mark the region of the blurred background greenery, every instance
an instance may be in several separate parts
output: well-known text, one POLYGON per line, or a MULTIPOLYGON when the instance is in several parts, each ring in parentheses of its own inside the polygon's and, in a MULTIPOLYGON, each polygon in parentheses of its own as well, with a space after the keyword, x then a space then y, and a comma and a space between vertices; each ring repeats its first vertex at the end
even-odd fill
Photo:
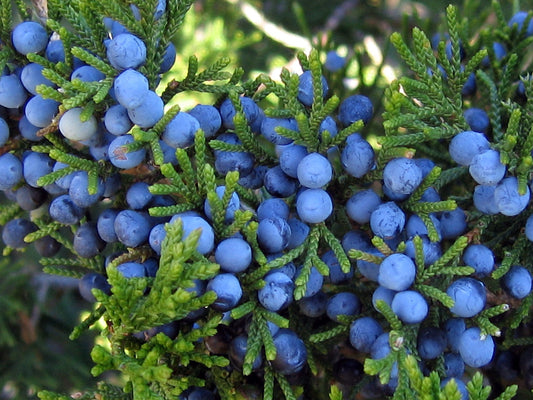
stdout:
MULTIPOLYGON (((409 32, 414 25, 420 26, 427 32, 437 32, 446 6, 451 2, 442 0, 413 1, 395 0, 299 0, 199 0, 193 6, 175 40, 178 55, 175 66, 165 79, 180 79, 186 75, 188 58, 193 55, 197 56, 201 66, 207 66, 222 56, 231 58, 230 70, 239 67, 243 68, 247 78, 253 78, 262 72, 275 76, 283 66, 297 72, 298 66, 294 56, 297 50, 307 50, 312 46, 320 49, 323 58, 329 49, 349 58, 346 68, 336 73, 326 73, 332 91, 341 98, 352 93, 361 93, 370 97, 376 106, 376 113, 370 129, 376 136, 382 132, 379 116, 382 112, 381 99, 386 86, 402 72, 389 40, 390 33, 397 31, 409 32)), ((36 389, 47 389, 73 393, 86 387, 94 386, 94 380, 90 375, 91 363, 90 350, 96 337, 86 334, 73 343, 68 339, 71 329, 81 320, 84 310, 91 306, 78 297, 76 281, 47 276, 41 273, 37 253, 30 247, 23 253, 13 253, 0 259, 0 399, 15 399, 35 398, 36 389)), ((178 95, 175 100, 185 110, 200 102, 213 101, 206 95, 187 95, 178 95)), ((508 0, 501 2, 509 17, 518 8, 529 10, 532 5, 508 0)), ((452 1, 460 7, 480 7, 484 1, 452 1)), ((0 207, 8 207, 5 197, 0 203, 0 207)), ((484 18, 482 11, 477 17, 484 18)))

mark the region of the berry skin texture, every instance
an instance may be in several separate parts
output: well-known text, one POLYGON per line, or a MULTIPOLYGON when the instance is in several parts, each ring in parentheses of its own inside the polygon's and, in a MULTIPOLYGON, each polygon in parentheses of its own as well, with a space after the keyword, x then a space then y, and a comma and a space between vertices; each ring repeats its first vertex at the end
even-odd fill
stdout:
POLYGON ((368 97, 361 95, 354 95, 347 98, 340 103, 338 118, 343 127, 346 127, 359 120, 362 120, 365 125, 369 122, 373 115, 374 110, 372 103, 368 97))
POLYGON ((25 109, 25 115, 30 123, 35 126, 41 128, 48 126, 52 122, 53 118, 58 112, 59 103, 51 99, 45 99, 40 95, 36 95, 29 100, 26 104, 25 109))
POLYGON ((348 201, 346 205, 346 211, 350 219, 360 224, 369 223, 372 212, 382 203, 380 197, 371 188, 366 190, 362 190, 353 195, 348 201))
POLYGON ((233 274, 227 273, 223 273, 216 276, 208 282, 206 290, 216 292, 217 298, 211 306, 213 309, 224 312, 233 309, 239 302, 242 296, 242 289, 239 281, 233 274))
POLYGON ((81 121, 82 108, 73 108, 64 113, 59 121, 59 129, 62 135, 66 138, 75 141, 80 141, 87 140, 94 136, 98 129, 96 118, 92 115, 85 121, 81 121))
MULTIPOLYGON (((313 103, 314 97, 312 72, 309 70, 302 73, 299 77, 299 81, 298 92, 297 97, 300 102, 309 108, 313 103)), ((321 76, 322 90, 322 96, 325 97, 329 89, 327 82, 324 76, 321 76)))
POLYGON ((423 321, 426 317, 428 313, 428 305, 424 297, 419 292, 407 290, 406 291, 398 292, 394 297, 391 306, 392 310, 398 317, 402 321, 408 324, 415 324, 423 321))
POLYGON ((226 272, 237 273, 245 271, 251 263, 252 259, 252 251, 250 245, 245 240, 238 238, 229 238, 220 242, 217 246, 215 252, 215 260, 220 266, 222 270, 226 272))
POLYGON ((92 292, 92 289, 97 289, 109 295, 111 292, 111 287, 106 279, 103 275, 92 272, 84 275, 80 280, 78 284, 79 291, 81 296, 87 301, 93 303, 97 301, 92 292))
POLYGON ((163 117, 164 111, 164 103, 157 93, 149 90, 138 107, 128 108, 128 115, 131 121, 142 128, 149 128, 153 126, 163 117))
POLYGON ((525 226, 525 234, 527 238, 529 241, 533 241, 533 215, 530 215, 527 220, 525 226))
POLYGON ((27 94, 18 76, 14 74, 9 75, 4 75, 0 77, 0 105, 7 108, 17 108, 23 105, 27 98, 27 94))
POLYGON ((50 216, 56 221, 64 224, 71 225, 75 224, 80 221, 84 214, 84 209, 76 205, 72 200, 68 194, 57 196, 50 204, 49 211, 50 216))
POLYGON ((286 307, 291 303, 293 298, 294 284, 291 278, 282 272, 274 272, 269 274, 264 278, 265 284, 264 288, 259 289, 257 293, 259 302, 269 311, 278 311, 286 307))
POLYGON ((486 302, 486 292, 484 284, 480 281, 473 278, 466 277, 468 278, 460 278, 453 282, 445 292, 454 300, 454 306, 449 310, 454 314, 460 317, 466 318, 473 317, 484 309, 486 302))
POLYGON ((141 73, 133 69, 126 69, 115 78, 113 86, 116 99, 122 106, 129 109, 139 107, 142 103, 144 97, 148 94, 149 86, 148 79, 141 73))
POLYGON ((197 229, 201 229, 201 233, 197 245, 197 251, 202 254, 205 255, 209 253, 213 250, 214 246, 214 238, 215 236, 214 231, 210 224, 204 219, 200 217, 196 216, 182 216, 183 230, 183 236, 182 240, 188 237, 191 232, 197 229))
POLYGON ((350 292, 340 292, 331 297, 328 302, 327 307, 327 314, 330 319, 334 321, 339 322, 338 317, 339 315, 350 316, 354 316, 359 314, 361 310, 361 303, 358 297, 354 294, 350 292))
POLYGON ((510 216, 515 216, 521 213, 528 205, 530 197, 530 190, 527 185, 525 194, 520 194, 518 188, 518 181, 516 177, 509 177, 502 180, 496 187, 494 191, 494 196, 495 202, 499 210, 503 215, 510 216))
POLYGON ((276 358, 271 362, 273 367, 280 373, 284 375, 291 375, 298 372, 304 368, 307 360, 307 351, 304 342, 292 331, 288 329, 280 329, 274 337, 274 345, 276 349, 276 358))
POLYGON ((416 267, 413 261, 407 255, 396 253, 385 258, 382 262, 379 268, 378 283, 382 286, 389 289, 397 291, 402 291, 407 289, 413 284, 416 273, 416 267))
POLYGON ((23 165, 21 161, 16 156, 11 153, 6 153, 0 156, 0 170, 3 172, 0 175, 0 190, 6 190, 10 189, 16 185, 23 177, 23 165))
POLYGON ((460 338, 459 347, 459 352, 465 363, 467 365, 474 368, 478 368, 488 364, 493 358, 495 347, 492 337, 489 335, 484 338, 481 337, 481 331, 477 326, 464 331, 460 338))
POLYGON ((30 21, 26 21, 17 25, 14 29, 11 36, 13 45, 18 52, 24 55, 31 53, 39 53, 45 49, 48 43, 48 35, 44 27, 35 22, 30 21))
POLYGON ((297 170, 297 176, 300 183, 303 186, 316 189, 328 184, 331 181, 333 173, 331 164, 327 158, 317 153, 311 153, 303 158, 298 165, 297 170))
POLYGON ((328 71, 335 72, 341 69, 345 66, 346 62, 346 58, 339 55, 336 51, 332 50, 326 54, 326 58, 324 66, 328 71))
POLYGON ((276 217, 272 218, 267 218, 259 222, 257 233, 257 240, 262 249, 269 253, 274 253, 281 252, 288 244, 290 238, 291 232, 290 226, 285 219, 276 217))
POLYGON ((94 223, 85 223, 80 226, 76 232, 74 236, 73 243, 73 247, 77 254, 81 257, 88 258, 93 257, 99 254, 105 247, 106 243, 102 240, 98 234, 96 224, 94 223))
POLYGON ((472 131, 483 133, 487 133, 490 125, 490 120, 487 114, 484 110, 477 108, 470 108, 464 111, 464 116, 466 120, 472 131))
POLYGON ((474 156, 469 167, 470 174, 477 183, 484 185, 494 185, 504 178, 506 171, 506 166, 500 162, 500 152, 490 149, 474 156))
POLYGON ((395 158, 387 163, 384 169, 383 174, 384 184, 393 192, 401 194, 411 194, 418 186, 422 181, 422 172, 413 159, 405 158, 395 158))
POLYGON ((195 134, 200 128, 200 123, 195 117, 185 112, 180 112, 168 123, 162 135, 162 140, 170 146, 174 148, 185 148, 191 146, 194 142, 195 134))
POLYGON ((453 160, 459 164, 465 166, 469 166, 471 163, 474 156, 490 149, 490 144, 482 133, 471 131, 463 131, 454 136, 449 145, 449 153, 453 160))
POLYGON ((348 174, 357 178, 361 178, 373 168, 375 164, 375 153, 371 145, 366 140, 362 139, 360 135, 355 133, 348 137, 346 146, 341 153, 341 162, 345 170, 348 174))
POLYGON ((441 355, 444 351, 446 347, 447 343, 445 332, 440 329, 436 327, 427 327, 420 329, 418 334, 417 341, 417 346, 418 352, 421 358, 427 360, 435 359, 441 355))
POLYGON ((488 276, 494 268, 494 255, 491 249, 481 244, 472 244, 467 247, 463 253, 463 260, 466 265, 471 267, 475 269, 475 276, 482 278, 488 276))
POLYGON ((320 223, 327 219, 331 214, 333 210, 333 206, 331 198, 327 192, 321 189, 308 189, 298 195, 296 204, 296 208, 299 216, 302 221, 308 223, 320 223))
POLYGON ((21 249, 27 246, 29 244, 24 241, 24 237, 30 233, 34 232, 37 228, 33 223, 26 219, 21 218, 17 218, 11 220, 4 225, 2 232, 2 239, 5 245, 15 249, 21 249))
POLYGON ((505 291, 511 296, 517 299, 522 299, 529 295, 532 289, 532 278, 530 272, 524 267, 515 265, 503 276, 501 280, 501 284, 505 291))
POLYGON ((129 169, 137 166, 144 161, 146 154, 146 150, 142 148, 138 150, 130 152, 127 151, 126 145, 134 142, 133 136, 129 135, 122 135, 113 140, 109 145, 109 154, 110 162, 115 166, 122 169, 129 169))
POLYGON ((129 247, 137 247, 147 241, 148 239, 151 228, 148 216, 143 213, 131 210, 123 210, 118 213, 114 221, 114 227, 117 238, 120 242, 129 247))
POLYGON ((352 346, 359 351, 369 353, 375 341, 383 332, 381 325, 372 317, 362 317, 351 323, 350 328, 349 339, 352 346))
POLYGON ((455 353, 459 353, 459 346, 460 338, 462 334, 466 329, 465 319, 459 318, 449 318, 444 324, 444 328, 448 342, 448 346, 451 351, 455 353))
POLYGON ((370 225, 374 234, 384 239, 391 239, 395 237, 403 230, 405 223, 405 215, 401 209, 393 202, 385 202, 387 203, 380 204, 372 213, 370 217, 370 225))
POLYGON ((119 70, 124 70, 130 68, 134 69, 141 66, 146 61, 146 47, 143 41, 134 35, 127 33, 123 33, 116 36, 111 40, 109 42, 107 46, 107 58, 113 67, 119 70))

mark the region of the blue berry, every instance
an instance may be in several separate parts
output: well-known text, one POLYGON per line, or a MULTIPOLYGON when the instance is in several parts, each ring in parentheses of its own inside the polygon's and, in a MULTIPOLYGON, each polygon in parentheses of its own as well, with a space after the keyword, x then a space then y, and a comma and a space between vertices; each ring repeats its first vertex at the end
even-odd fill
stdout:
POLYGON ((161 255, 161 249, 163 241, 166 236, 165 224, 156 224, 151 230, 148 238, 150 246, 156 254, 161 255))
POLYGON ((530 197, 530 190, 528 186, 525 187, 525 194, 519 194, 518 181, 517 177, 509 177, 502 180, 496 187, 494 191, 494 200, 501 214, 508 216, 515 216, 521 213, 528 205, 530 197))
POLYGON ((327 295, 324 292, 320 291, 318 293, 312 296, 303 298, 298 301, 299 310, 302 315, 312 318, 316 318, 321 316, 325 314, 327 309, 328 299, 327 295))
POLYGON ((24 237, 38 229, 31 221, 23 218, 16 218, 7 222, 4 226, 2 232, 2 239, 6 246, 16 249, 21 249, 27 246, 29 244, 24 241, 24 237))
POLYGON ((407 290, 406 291, 398 292, 394 297, 391 306, 392 310, 398 317, 402 321, 408 324, 414 324, 422 322, 426 317, 428 313, 428 304, 424 297, 419 292, 407 290))
POLYGON ((369 222, 372 213, 381 203, 380 197, 371 189, 367 189, 365 190, 360 190, 350 198, 346 204, 346 212, 349 218, 360 224, 365 224, 369 222))
POLYGON ((392 290, 399 291, 405 290, 413 284, 416 274, 416 267, 413 261, 406 255, 399 253, 395 253, 385 258, 380 265, 379 269, 378 280, 379 284, 382 286, 392 290))
MULTIPOLYGON (((295 266, 293 262, 288 262, 290 263, 285 264, 280 267, 273 268, 269 270, 268 274, 274 273, 275 272, 279 272, 283 273, 289 277, 289 278, 294 279, 295 276, 297 271, 295 266)), ((267 255, 267 260, 269 263, 275 260, 276 260, 284 255, 284 254, 280 252, 278 253, 272 253, 267 255)))
MULTIPOLYGON (((421 236, 422 244, 422 249, 424 264, 427 266, 432 264, 438 260, 442 256, 442 252, 441 247, 439 242, 431 242, 427 236, 421 236)), ((417 259, 416 258, 416 252, 414 243, 413 239, 410 239, 405 242, 406 246, 405 250, 405 254, 413 260, 417 259)))
POLYGON ((336 284, 344 283, 348 281, 353 277, 354 273, 353 269, 350 267, 349 271, 346 273, 342 271, 340 263, 333 250, 329 250, 321 256, 321 260, 328 266, 329 270, 329 282, 336 284))
POLYGON ((117 167, 123 169, 129 169, 137 166, 144 161, 146 155, 146 151, 144 148, 134 151, 127 151, 126 145, 134 142, 133 136, 129 135, 122 135, 113 140, 109 145, 109 157, 112 164, 117 167))
POLYGON ((36 89, 38 85, 42 84, 48 86, 52 87, 55 85, 41 74, 44 68, 42 65, 35 63, 29 63, 23 67, 20 77, 21 82, 27 91, 34 95, 38 94, 36 89))
POLYGON ((92 293, 92 289, 96 289, 108 295, 112 294, 111 293, 111 287, 108 282, 106 278, 102 275, 97 273, 92 272, 84 275, 80 280, 78 284, 80 295, 87 301, 92 303, 96 301, 96 299, 92 293))
MULTIPOLYGON (((428 235, 428 230, 426 225, 418 215, 414 214, 409 217, 405 226, 405 232, 408 238, 412 238, 417 235, 419 236, 428 235)), ((434 214, 430 214, 429 217, 438 234, 439 238, 441 238, 440 221, 434 214)))
POLYGON ((252 261, 252 250, 249 244, 244 240, 240 238, 229 238, 220 242, 217 246, 215 252, 215 260, 220 266, 222 270, 226 272, 237 273, 245 271, 250 265, 252 261))
POLYGON ((338 318, 340 315, 347 316, 353 316, 358 315, 361 311, 361 303, 358 297, 354 293, 348 292, 340 292, 331 297, 328 302, 327 307, 327 314, 330 319, 334 321, 339 322, 338 318))
POLYGON ((133 69, 126 69, 115 78, 113 86, 116 99, 122 106, 128 109, 139 107, 142 103, 144 98, 148 93, 149 89, 148 79, 141 73, 133 69))
MULTIPOLYGON (((30 123, 26 116, 22 116, 22 117, 19 121, 18 125, 18 129, 23 138, 27 140, 36 142, 40 141, 45 138, 42 136, 37 136, 37 134, 40 129, 41 128, 37 127, 30 123)), ((1 77, 0 79, 0 87, 1 85, 1 77)))
POLYGON ((459 352, 465 363, 467 365, 474 368, 478 368, 488 364, 493 358, 495 347, 494 342, 491 336, 482 337, 480 329, 477 326, 464 331, 460 338, 459 347, 459 352))
POLYGON ((338 131, 337 123, 335 121, 331 116, 327 116, 321 123, 319 129, 319 137, 321 138, 323 137, 325 132, 327 131, 328 132, 330 137, 333 137, 337 135, 338 131))
MULTIPOLYGON (((240 369, 242 369, 244 362, 248 346, 247 347, 248 337, 244 335, 239 335, 234 338, 231 342, 229 352, 229 357, 233 365, 240 369)), ((252 364, 252 370, 258 370, 263 362, 262 357, 260 352, 252 364)))
POLYGON ((223 273, 217 275, 208 282, 207 287, 207 291, 214 291, 218 297, 211 306, 214 309, 218 311, 228 311, 234 308, 239 302, 243 293, 239 280, 232 274, 228 273, 223 273))
POLYGON ((174 148, 185 148, 191 146, 194 142, 196 132, 200 129, 200 123, 195 117, 188 113, 184 112, 179 112, 166 126, 161 138, 165 142, 170 146, 174 148))
MULTIPOLYGON (((244 96, 239 98, 246 119, 249 125, 253 125, 262 121, 263 115, 260 108, 253 99, 249 97, 244 96)), ((229 98, 226 98, 222 103, 220 107, 220 115, 222 120, 222 124, 225 128, 230 129, 234 129, 235 127, 233 120, 236 113, 235 107, 229 98)))
POLYGON ((469 167, 470 174, 477 183, 484 185, 495 185, 505 176, 506 170, 506 166, 500 162, 500 152, 490 149, 474 156, 469 167))
POLYGON ((310 223, 320 223, 327 219, 331 214, 333 210, 333 204, 330 195, 325 191, 321 189, 308 189, 300 193, 298 197, 297 196, 296 207, 299 217, 303 222, 310 223))
POLYGON ((294 287, 294 283, 290 277, 281 272, 273 272, 264 277, 265 286, 258 290, 258 300, 268 311, 278 311, 288 306, 292 302, 294 287))
POLYGON ((0 147, 2 147, 8 141, 9 137, 9 127, 5 120, 6 119, 0 118, 0 147))
POLYGON ((298 181, 290 177, 284 173, 279 165, 267 170, 264 177, 263 182, 265 188, 272 196, 285 198, 290 196, 294 194, 298 187, 298 181))
POLYGON ((533 215, 530 215, 527 220, 525 226, 525 234, 528 239, 528 240, 533 241, 533 215))
POLYGON ((474 190, 473 199, 473 203, 477 210, 485 214, 492 215, 499 213, 499 209, 497 205, 495 200, 494 193, 496 186, 488 185, 477 185, 474 190))
POLYGON ((97 189, 96 193, 92 194, 89 193, 89 179, 87 171, 78 171, 74 176, 71 181, 69 191, 69 195, 73 202, 81 208, 88 207, 96 203, 103 195, 105 189, 103 180, 100 178, 97 179, 97 189))
POLYGON ((96 118, 92 114, 87 120, 83 121, 82 116, 83 109, 78 107, 67 110, 61 117, 59 121, 59 129, 62 135, 66 138, 75 141, 84 141, 93 138, 97 132, 98 126, 96 118))
POLYGON ((465 319, 461 318, 451 318, 445 321, 444 328, 447 339, 449 349, 455 353, 459 353, 459 346, 460 338, 462 334, 466 329, 465 319))
POLYGON ((59 38, 54 38, 53 34, 47 45, 45 51, 45 57, 50 61, 54 63, 61 62, 65 62, 65 55, 63 43, 59 38))
POLYGON ((80 257, 87 258, 93 257, 99 254, 105 247, 105 243, 98 234, 97 228, 95 223, 90 222, 81 225, 76 232, 74 236, 73 243, 73 247, 75 251, 80 257))
POLYGON ((31 151, 23 159, 23 172, 24 178, 28 184, 33 187, 40 187, 37 183, 38 179, 52 172, 55 162, 47 154, 43 153, 39 153, 31 151))
POLYGON ((14 74, 9 75, 4 75, 0 77, 0 105, 7 108, 17 108, 23 105, 27 98, 27 93, 24 88, 18 76, 14 74))
POLYGON ((484 284, 480 281, 472 278, 467 277, 465 278, 460 278, 453 282, 445 292, 454 300, 454 306, 450 308, 451 312, 460 317, 468 318, 472 317, 482 311, 486 303, 486 292, 484 284))
POLYGON ((136 210, 140 210, 148 206, 148 204, 152 201, 153 197, 149 190, 149 185, 144 182, 136 182, 129 187, 126 193, 126 201, 130 209, 136 210))
POLYGON ((365 125, 369 122, 373 115, 374 110, 372 103, 368 97, 361 95, 351 95, 340 103, 338 118, 342 126, 346 127, 359 120, 362 120, 365 125))
POLYGON ((426 327, 419 330, 417 338, 417 349, 419 356, 423 359, 427 360, 431 360, 436 358, 440 356, 444 351, 446 347, 447 343, 445 332, 440 329, 436 327, 426 327))
POLYGON ((76 205, 72 200, 69 195, 64 194, 57 197, 50 203, 49 212, 50 216, 55 220, 63 224, 71 225, 75 224, 80 221, 84 214, 84 209, 76 205))
POLYGON ((3 172, 0 175, 0 190, 8 190, 14 187, 23 177, 23 165, 19 158, 11 153, 6 153, 0 156, 0 170, 3 172))
POLYGON ((155 125, 164 115, 164 103, 156 92, 149 90, 143 99, 140 105, 136 107, 128 109, 128 115, 131 121, 142 128, 149 128, 155 125))
POLYGON ((148 239, 151 228, 151 225, 148 216, 144 213, 131 210, 122 210, 116 215, 114 222, 114 227, 117 238, 120 242, 129 247, 137 247, 146 242, 148 239))
POLYGON ((257 208, 257 217, 258 221, 268 218, 273 218, 278 217, 287 220, 289 217, 290 210, 288 205, 283 199, 279 198, 269 198, 262 201, 257 208))
POLYGON ((200 217, 194 216, 185 216, 181 217, 183 224, 183 236, 182 240, 188 237, 191 232, 197 229, 201 229, 201 233, 197 245, 197 251, 201 254, 205 255, 210 253, 214 247, 214 242, 215 236, 214 231, 210 224, 204 219, 200 217))
POLYGON ((273 367, 280 373, 284 375, 292 375, 302 370, 307 362, 307 351, 304 342, 292 331, 288 329, 280 329, 274 337, 274 345, 276 349, 276 355, 275 359, 271 361, 273 367))
POLYGON ((475 275, 480 278, 483 278, 487 276, 493 271, 494 267, 494 255, 491 249, 481 244, 472 244, 467 247, 463 253, 463 260, 466 265, 471 267, 475 269, 475 275))
MULTIPOLYGON (((247 152, 219 151, 215 151, 215 168, 218 173, 223 176, 232 171, 238 171, 241 178, 246 176, 252 172, 255 160, 253 154, 247 152)), ((242 144, 236 135, 232 133, 226 133, 218 136, 216 139, 230 144, 242 144)))
POLYGON ((107 57, 111 65, 118 70, 122 70, 130 68, 139 68, 146 60, 146 47, 143 41, 134 35, 127 33, 123 33, 113 37, 107 45, 107 57))
POLYGON ((457 207, 455 210, 443 212, 440 218, 441 235, 443 239, 452 239, 457 237, 466 231, 467 227, 466 214, 461 208, 457 207))
POLYGON ((483 133, 487 133, 490 126, 490 120, 487 114, 484 110, 477 108, 472 107, 464 111, 464 117, 469 126, 472 131, 483 133))
POLYGON ((13 29, 11 37, 16 51, 24 55, 31 53, 39 53, 45 49, 48 43, 48 34, 43 26, 33 21, 25 21, 20 23, 13 29))
POLYGON ((58 253, 62 246, 57 240, 50 236, 45 236, 33 242, 35 248, 39 255, 43 257, 52 257, 58 253))
POLYGON ((215 136, 216 132, 220 129, 222 124, 222 120, 218 109, 213 106, 209 105, 198 104, 188 112, 191 116, 195 118, 199 123, 200 127, 204 133, 205 137, 208 138, 215 136))
MULTIPOLYGON (((299 81, 298 92, 297 97, 300 102, 306 106, 310 107, 313 103, 314 99, 314 95, 313 82, 312 72, 309 70, 302 73, 299 77, 299 81)), ((322 96, 325 97, 329 89, 327 82, 324 76, 321 76, 322 90, 322 96)))
POLYGON ((298 165, 297 170, 297 176, 300 183, 303 186, 316 189, 326 185, 331 181, 333 174, 333 170, 331 164, 327 158, 318 153, 312 153, 305 156, 298 165))
POLYGON ((289 176, 293 178, 297 178, 298 165, 308 154, 306 147, 299 145, 293 144, 289 144, 291 145, 284 146, 279 157, 279 164, 283 172, 289 176))
POLYGON ((129 279, 136 278, 145 278, 145 269, 143 264, 135 262, 126 262, 121 264, 116 267, 118 272, 125 278, 129 279))
POLYGON ((349 339, 350 343, 356 350, 367 353, 371 353, 370 352, 374 343, 379 336, 383 334, 383 330, 380 324, 373 318, 368 316, 356 319, 350 326, 349 339))
POLYGON ((176 50, 175 46, 171 41, 167 46, 163 55, 163 58, 161 62, 160 67, 159 73, 162 74, 169 71, 171 69, 175 62, 176 56, 176 50))
POLYGON ((54 117, 58 111, 59 103, 51 99, 45 99, 40 95, 36 95, 29 100, 26 104, 25 109, 25 115, 30 123, 35 126, 41 128, 48 126, 52 121, 54 117))
POLYGON ((393 299, 397 292, 393 290, 386 288, 382 286, 378 286, 375 290, 372 296, 372 304, 374 308, 378 311, 379 311, 377 307, 377 303, 379 300, 383 301, 390 307, 391 307, 393 299))
POLYGON ((370 241, 370 238, 367 233, 358 229, 354 229, 347 232, 343 237, 341 242, 344 250, 347 252, 351 249, 366 251, 373 248, 373 247, 370 241))
POLYGON ((336 52, 336 51, 332 50, 327 52, 324 66, 327 70, 331 72, 335 72, 341 69, 345 66, 346 62, 346 58, 340 55, 336 52))
POLYGON ((441 382, 441 387, 443 388, 449 384, 451 384, 455 383, 455 385, 457 388, 460 394, 461 395, 460 400, 468 400, 470 397, 468 390, 464 382, 459 379, 455 377, 448 377, 441 382), (453 381, 452 383, 448 382, 453 381))
POLYGON ((101 80, 105 79, 106 75, 96 68, 92 66, 88 65, 82 65, 74 70, 71 75, 71 80, 78 79, 83 82, 97 82, 101 80))
POLYGON ((16 201, 20 207, 24 210, 29 211, 34 210, 41 206, 47 199, 47 195, 46 191, 40 188, 35 188, 28 185, 23 185, 17 189, 16 194, 16 201))
POLYGON ((490 144, 482 133, 471 131, 463 131, 454 136, 449 145, 449 153, 453 160, 459 164, 465 166, 469 166, 471 163, 474 156, 490 149, 490 144))
POLYGON ((106 242, 111 243, 118 241, 115 231, 114 227, 114 223, 115 219, 119 212, 117 209, 110 208, 102 211, 98 217, 97 224, 97 228, 99 236, 106 242))
POLYGON ((282 251, 288 244, 291 234, 291 230, 286 220, 278 217, 267 218, 259 222, 257 233, 257 240, 262 249, 269 253, 276 253, 282 251))
POLYGON ((309 226, 297 218, 291 218, 287 220, 291 230, 291 234, 286 249, 290 250, 295 248, 299 246, 304 243, 308 236, 310 230, 309 226))
POLYGON ((341 160, 343 167, 348 174, 357 178, 361 178, 371 170, 375 164, 375 154, 371 145, 357 134, 353 134, 348 137, 346 146, 342 151, 341 156, 341 160))
POLYGON ((502 277, 501 282, 502 288, 511 296, 517 299, 523 299, 531 293, 532 287, 532 278, 530 272, 525 268, 521 266, 515 265, 510 268, 510 270, 502 277))
POLYGON ((465 368, 465 364, 460 354, 450 352, 444 354, 444 369, 446 377, 456 377, 460 378, 464 374, 465 368))
POLYGON ((402 157, 400 158, 396 158, 388 162, 385 167, 383 173, 384 184, 393 192, 401 194, 412 194, 414 191, 422 181, 422 172, 414 160, 402 157))
MULTIPOLYGON (((315 266, 311 267, 309 277, 306 286, 306 290, 303 297, 309 297, 314 295, 320 291, 323 285, 324 278, 315 266)), ((299 276, 299 271, 298 274, 299 276)))
POLYGON ((282 127, 297 132, 299 129, 296 120, 289 118, 275 118, 265 117, 262 122, 260 130, 262 135, 269 141, 275 144, 280 145, 284 145, 289 144, 293 142, 293 140, 288 138, 277 132, 277 127, 282 127))
POLYGON ((387 202, 382 204, 381 204, 371 213, 370 220, 370 225, 373 233, 378 236, 384 239, 391 239, 395 237, 403 230, 405 223, 405 215, 401 209, 393 202, 387 202))
POLYGON ((512 28, 515 24, 516 25, 516 29, 520 32, 523 28, 524 22, 529 21, 528 25, 526 29, 526 36, 532 36, 533 34, 533 19, 530 19, 527 11, 519 11, 511 17, 511 18, 508 22, 508 26, 512 28))
MULTIPOLYGON (((369 261, 361 260, 357 260, 357 268, 362 275, 369 280, 377 282, 378 280, 379 269, 380 269, 378 264, 369 261)), ((383 255, 380 251, 373 247, 371 247, 364 249, 359 249, 376 256, 383 257, 383 255)))

